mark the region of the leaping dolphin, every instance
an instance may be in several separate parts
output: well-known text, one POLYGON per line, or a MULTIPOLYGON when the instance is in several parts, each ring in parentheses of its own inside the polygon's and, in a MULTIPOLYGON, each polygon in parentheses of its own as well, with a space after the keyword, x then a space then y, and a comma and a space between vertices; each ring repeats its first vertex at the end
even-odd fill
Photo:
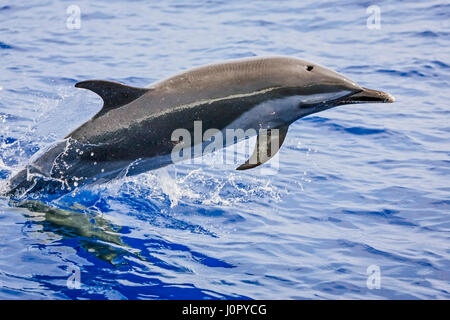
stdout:
POLYGON ((269 152, 276 129, 280 147, 287 133, 289 125, 302 117, 340 105, 358 103, 392 103, 395 99, 391 94, 362 87, 340 74, 317 64, 290 57, 256 57, 229 61, 191 69, 144 88, 133 87, 118 83, 100 80, 90 80, 77 83, 75 87, 88 89, 99 95, 104 101, 102 109, 92 118, 67 136, 10 179, 7 196, 20 197, 27 193, 46 192, 65 192, 87 183, 107 181, 124 173, 131 175, 158 168, 172 163, 171 152, 176 144, 170 137, 177 128, 184 128, 193 134, 195 121, 202 121, 202 131, 212 128, 223 130, 230 128, 251 129, 266 129, 267 139, 257 137, 255 149, 249 160, 236 169, 243 170, 253 168, 269 160, 279 149, 269 152))

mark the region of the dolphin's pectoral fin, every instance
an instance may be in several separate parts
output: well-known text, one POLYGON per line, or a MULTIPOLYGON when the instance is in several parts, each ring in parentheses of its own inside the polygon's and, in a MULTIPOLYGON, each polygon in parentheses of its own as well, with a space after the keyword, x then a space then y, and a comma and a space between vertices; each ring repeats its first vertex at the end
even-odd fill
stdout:
POLYGON ((102 80, 88 80, 86 81, 78 82, 74 87, 88 89, 96 93, 103 99, 104 103, 103 107, 99 114, 104 113, 112 109, 125 105, 138 98, 147 92, 152 89, 133 87, 115 82, 108 81, 102 80))
POLYGON ((283 126, 283 127, 276 129, 261 130, 258 134, 256 144, 253 153, 247 161, 236 169, 239 170, 245 170, 253 168, 265 163, 269 160, 277 153, 285 139, 288 130, 288 126, 283 126))

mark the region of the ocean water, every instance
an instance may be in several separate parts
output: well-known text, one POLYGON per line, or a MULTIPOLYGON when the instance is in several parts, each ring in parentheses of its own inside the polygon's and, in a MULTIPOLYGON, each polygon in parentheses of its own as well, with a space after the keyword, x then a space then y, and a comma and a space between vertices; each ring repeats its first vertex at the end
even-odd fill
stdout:
POLYGON ((301 119, 292 125, 279 156, 279 168, 275 175, 261 175, 259 170, 235 171, 235 166, 217 164, 212 156, 199 163, 183 163, 133 177, 125 177, 100 186, 88 186, 60 198, 44 198, 18 208, 0 197, 0 299, 431 299, 450 299, 450 58, 450 4, 446 1, 210 1, 95 1, 1 1, 0 10, 0 187, 33 157, 93 116, 101 108, 101 99, 90 92, 73 88, 77 81, 102 78, 141 87, 191 67, 234 58, 265 55, 290 55, 333 68, 364 86, 389 92, 398 100, 393 104, 367 104, 343 106, 301 119), (371 19, 370 5, 380 8, 380 19, 371 19), (76 14, 76 7, 82 12, 77 26, 76 14))

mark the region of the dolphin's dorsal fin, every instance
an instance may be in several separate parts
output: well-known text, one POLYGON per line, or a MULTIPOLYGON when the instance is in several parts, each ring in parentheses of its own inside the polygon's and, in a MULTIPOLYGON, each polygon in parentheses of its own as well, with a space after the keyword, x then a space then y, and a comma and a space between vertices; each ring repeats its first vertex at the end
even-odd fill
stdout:
POLYGON ((103 99, 104 103, 103 107, 100 113, 104 113, 112 109, 125 105, 138 98, 147 92, 152 89, 134 87, 128 86, 120 83, 102 80, 88 80, 86 81, 78 82, 74 87, 88 89, 96 93, 103 99))
POLYGON ((288 125, 287 125, 280 128, 276 129, 261 130, 258 135, 255 147, 253 153, 247 161, 236 169, 239 170, 245 170, 249 169, 254 168, 266 162, 272 158, 276 154, 283 143, 285 139, 288 129, 288 125))

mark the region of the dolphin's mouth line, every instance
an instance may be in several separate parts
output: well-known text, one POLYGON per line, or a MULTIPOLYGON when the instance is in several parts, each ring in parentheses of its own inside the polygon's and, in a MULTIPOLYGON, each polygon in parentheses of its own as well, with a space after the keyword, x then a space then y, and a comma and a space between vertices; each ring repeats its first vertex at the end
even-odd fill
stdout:
POLYGON ((391 94, 381 91, 366 88, 362 87, 362 90, 336 100, 340 104, 348 104, 369 103, 392 103, 396 100, 391 94))
POLYGON ((361 90, 344 96, 339 98, 319 103, 313 103, 301 104, 300 107, 301 109, 314 107, 320 109, 318 110, 323 110, 341 105, 352 104, 375 103, 391 103, 395 101, 395 98, 391 94, 381 91, 361 87, 361 90))

